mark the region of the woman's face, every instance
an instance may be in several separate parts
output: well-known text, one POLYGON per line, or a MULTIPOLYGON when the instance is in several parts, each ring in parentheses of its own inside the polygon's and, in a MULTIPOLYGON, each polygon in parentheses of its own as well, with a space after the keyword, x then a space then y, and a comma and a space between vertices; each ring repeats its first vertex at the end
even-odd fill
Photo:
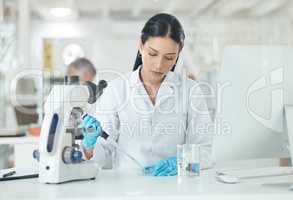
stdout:
POLYGON ((147 76, 149 80, 158 81, 162 81, 162 80, 166 74, 170 71, 176 62, 179 52, 180 48, 178 43, 175 42, 175 41, 168 37, 150 37, 143 45, 141 42, 139 49, 140 52, 142 57, 143 68, 142 72, 143 72, 145 77, 147 76))

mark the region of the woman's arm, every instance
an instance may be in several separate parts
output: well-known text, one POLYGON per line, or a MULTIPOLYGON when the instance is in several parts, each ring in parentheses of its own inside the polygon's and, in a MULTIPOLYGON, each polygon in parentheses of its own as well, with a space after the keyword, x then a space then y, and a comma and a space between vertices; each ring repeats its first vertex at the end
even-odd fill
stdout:
MULTIPOLYGON (((117 140, 118 136, 118 129, 119 121, 117 111, 117 99, 118 99, 113 91, 113 89, 110 84, 104 91, 104 92, 96 104, 96 113, 94 116, 100 123, 102 128, 112 139, 117 140)), ((94 149, 84 149, 84 154, 87 159, 93 159, 97 161, 101 166, 110 165, 112 161, 112 154, 115 149, 101 137, 98 137, 97 142, 94 149)))

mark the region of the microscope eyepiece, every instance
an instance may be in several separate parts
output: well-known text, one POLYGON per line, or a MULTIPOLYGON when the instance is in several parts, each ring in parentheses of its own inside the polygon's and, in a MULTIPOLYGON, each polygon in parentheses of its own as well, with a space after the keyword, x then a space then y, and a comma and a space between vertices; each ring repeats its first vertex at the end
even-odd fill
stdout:
POLYGON ((80 84, 79 80, 79 76, 65 76, 64 79, 64 84, 67 85, 76 85, 80 84))
POLYGON ((104 80, 100 80, 98 84, 98 90, 102 90, 107 87, 107 82, 104 80))
POLYGON ((88 102, 91 104, 95 103, 98 98, 102 95, 103 91, 107 86, 107 82, 104 80, 100 80, 97 86, 96 84, 95 84, 90 81, 86 81, 86 86, 87 84, 90 94, 90 96, 88 102))

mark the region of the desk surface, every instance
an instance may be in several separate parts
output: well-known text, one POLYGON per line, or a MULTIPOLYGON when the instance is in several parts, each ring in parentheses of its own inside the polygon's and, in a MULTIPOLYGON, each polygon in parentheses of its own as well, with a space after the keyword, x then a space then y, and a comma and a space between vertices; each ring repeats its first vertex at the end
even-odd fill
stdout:
POLYGON ((0 145, 3 144, 9 144, 13 145, 18 144, 38 144, 39 140, 39 137, 25 136, 20 136, 18 137, 0 137, 0 145))
POLYGON ((284 176, 277 178, 246 179, 237 184, 226 184, 218 182, 214 179, 215 170, 209 170, 203 171, 200 177, 186 178, 179 179, 178 177, 150 177, 132 174, 127 174, 112 170, 102 170, 99 174, 96 180, 87 181, 71 182, 63 184, 44 184, 38 183, 38 179, 31 179, 10 181, 0 182, 0 199, 72 199, 122 199, 202 199, 254 199, 288 199, 293 200, 293 191, 288 190, 288 184, 275 186, 261 185, 266 183, 281 182, 293 182, 293 176, 284 176))

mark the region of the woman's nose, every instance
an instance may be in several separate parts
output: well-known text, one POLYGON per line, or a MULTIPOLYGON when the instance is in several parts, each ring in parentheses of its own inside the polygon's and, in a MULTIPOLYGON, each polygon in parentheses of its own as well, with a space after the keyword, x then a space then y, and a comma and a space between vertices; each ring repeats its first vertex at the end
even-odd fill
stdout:
POLYGON ((164 63, 163 58, 159 58, 156 64, 155 69, 158 71, 156 72, 161 72, 162 68, 163 70, 164 63))

